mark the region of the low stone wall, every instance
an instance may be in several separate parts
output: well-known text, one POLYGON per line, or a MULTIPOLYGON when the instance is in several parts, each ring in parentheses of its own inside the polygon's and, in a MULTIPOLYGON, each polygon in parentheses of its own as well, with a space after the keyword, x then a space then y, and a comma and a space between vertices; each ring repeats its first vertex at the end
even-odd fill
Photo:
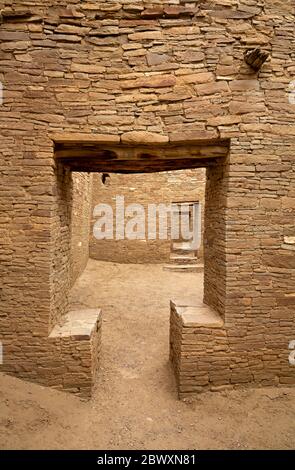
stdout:
POLYGON ((49 337, 53 352, 53 362, 55 362, 55 369, 53 369, 54 383, 49 384, 55 388, 74 393, 86 398, 90 397, 99 365, 101 341, 101 333, 102 315, 101 310, 93 309, 72 311, 65 316, 65 323, 61 326, 56 326, 51 333, 49 337))
POLYGON ((170 357, 176 378, 179 398, 184 398, 189 397, 206 390, 217 390, 229 385, 230 379, 227 335, 224 327, 224 323, 221 317, 203 303, 198 306, 178 306, 171 300, 170 333, 170 357))
MULTIPOLYGON (((171 300, 170 307, 170 359, 173 367, 177 385, 178 394, 180 399, 194 397, 198 394, 205 391, 215 391, 242 386, 294 385, 295 381, 292 369, 286 365, 287 361, 286 353, 282 354, 266 350, 262 352, 255 348, 259 346, 258 342, 245 348, 244 339, 245 332, 241 330, 233 336, 230 327, 222 317, 212 309, 204 304, 194 305, 177 305, 171 300), (273 361, 273 367, 267 364, 268 373, 260 366, 259 361, 254 359, 263 353, 265 363, 273 361), (244 351, 245 355, 241 357, 240 351, 244 351)), ((257 330, 257 339, 261 336, 257 330)))

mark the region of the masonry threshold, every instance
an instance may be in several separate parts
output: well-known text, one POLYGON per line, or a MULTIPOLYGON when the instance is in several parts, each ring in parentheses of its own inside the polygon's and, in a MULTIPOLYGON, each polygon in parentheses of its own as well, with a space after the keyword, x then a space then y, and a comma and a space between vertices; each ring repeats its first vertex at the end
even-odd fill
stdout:
POLYGON ((223 353, 227 353, 227 347, 226 332, 224 328, 224 322, 220 315, 211 308, 203 303, 186 305, 181 305, 174 301, 170 301, 170 356, 176 380, 178 395, 180 399, 193 397, 199 393, 208 390, 214 391, 227 382, 228 369, 223 359, 223 353))
POLYGON ((90 398, 95 381, 100 360, 101 338, 102 313, 100 309, 82 309, 80 310, 73 310, 66 314, 61 325, 56 325, 49 336, 49 342, 55 354, 55 373, 52 378, 51 386, 70 392, 75 393, 81 397, 86 398, 90 398))
POLYGON ((86 172, 144 173, 206 167, 215 164, 217 159, 226 157, 229 151, 230 139, 210 139, 198 138, 199 135, 197 131, 188 137, 174 136, 167 136, 145 132, 130 132, 120 136, 96 134, 82 134, 78 133, 70 134, 55 134, 51 136, 55 146, 55 159, 73 171, 86 172))

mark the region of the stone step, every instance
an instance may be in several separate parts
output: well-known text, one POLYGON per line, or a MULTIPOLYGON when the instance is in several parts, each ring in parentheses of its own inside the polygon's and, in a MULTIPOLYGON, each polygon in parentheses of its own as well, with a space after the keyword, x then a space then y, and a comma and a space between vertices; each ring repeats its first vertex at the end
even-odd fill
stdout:
POLYGON ((183 248, 175 249, 177 248, 172 248, 171 251, 171 255, 177 255, 184 256, 184 257, 188 255, 193 256, 197 256, 197 250, 193 250, 190 248, 186 248, 188 249, 183 248))
POLYGON ((170 255, 170 263, 173 264, 179 265, 190 264, 194 264, 198 263, 198 258, 189 252, 190 253, 182 254, 174 254, 174 253, 170 255))
POLYGON ((183 265, 175 264, 167 264, 163 266, 163 270, 165 271, 176 272, 199 272, 199 273, 203 272, 204 268, 204 267, 203 263, 196 263, 194 264, 181 264, 183 265))
POLYGON ((172 244, 172 248, 175 249, 183 249, 187 250, 187 249, 191 250, 192 249, 191 247, 192 243, 187 241, 177 240, 179 241, 173 241, 172 244))

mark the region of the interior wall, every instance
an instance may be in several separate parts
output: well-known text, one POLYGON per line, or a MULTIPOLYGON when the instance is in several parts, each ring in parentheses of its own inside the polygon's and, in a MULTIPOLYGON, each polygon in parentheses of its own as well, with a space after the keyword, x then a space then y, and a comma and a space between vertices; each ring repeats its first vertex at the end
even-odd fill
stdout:
POLYGON ((72 175, 71 171, 60 164, 57 164, 55 170, 56 186, 54 190, 55 198, 53 209, 54 217, 52 222, 51 239, 51 243, 50 247, 51 251, 50 282, 51 305, 48 329, 49 334, 55 325, 61 321, 63 315, 68 309, 68 295, 71 285, 71 234, 72 218, 73 184, 72 175))
POLYGON ((226 163, 222 158, 217 164, 206 169, 206 190, 205 219, 204 242, 204 302, 224 316, 226 295, 225 291, 226 279, 226 261, 225 257, 226 253, 226 232, 225 228, 226 220, 226 198, 227 192, 226 163))
POLYGON ((59 323, 63 314, 68 309, 68 295, 66 295, 76 280, 85 268, 89 257, 89 240, 92 190, 92 176, 87 173, 82 173, 72 172, 61 164, 57 164, 55 169, 56 187, 55 191, 57 196, 54 208, 54 222, 52 226, 51 239, 52 243, 51 245, 53 253, 50 274, 50 285, 52 289, 52 297, 49 331, 55 324, 59 323))
POLYGON ((80 173, 74 172, 72 175, 72 213, 71 236, 71 285, 73 285, 76 280, 85 269, 89 256, 90 221, 91 217, 92 191, 92 175, 85 173, 80 173))
MULTIPOLYGON (((200 201, 204 208, 205 174, 205 169, 190 169, 146 174, 111 174, 105 186, 102 182, 101 174, 94 174, 93 194, 92 209, 98 204, 102 203, 111 205, 115 216, 116 203, 115 196, 124 196, 125 206, 135 203, 143 205, 146 215, 148 204, 169 204, 173 202, 200 201)), ((166 240, 159 240, 159 223, 157 227, 157 240, 149 240, 146 235, 146 240, 109 240, 97 240, 92 232, 97 218, 92 217, 90 236, 90 257, 94 259, 123 263, 162 263, 168 261, 171 247, 170 237, 166 240)), ((202 247, 199 254, 202 256, 202 247)), ((147 219, 146 221, 146 234, 147 232, 147 219)))

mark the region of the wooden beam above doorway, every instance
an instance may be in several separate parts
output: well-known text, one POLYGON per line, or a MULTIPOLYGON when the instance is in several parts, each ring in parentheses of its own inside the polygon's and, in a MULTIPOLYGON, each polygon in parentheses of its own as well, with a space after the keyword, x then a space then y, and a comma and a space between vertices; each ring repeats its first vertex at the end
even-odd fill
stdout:
POLYGON ((175 140, 159 134, 137 132, 131 132, 121 136, 93 134, 56 134, 51 136, 55 146, 55 158, 74 171, 85 172, 146 173, 181 169, 206 167, 215 163, 217 159, 226 157, 229 150, 229 139, 194 139, 190 132, 190 139, 180 140, 175 140))

